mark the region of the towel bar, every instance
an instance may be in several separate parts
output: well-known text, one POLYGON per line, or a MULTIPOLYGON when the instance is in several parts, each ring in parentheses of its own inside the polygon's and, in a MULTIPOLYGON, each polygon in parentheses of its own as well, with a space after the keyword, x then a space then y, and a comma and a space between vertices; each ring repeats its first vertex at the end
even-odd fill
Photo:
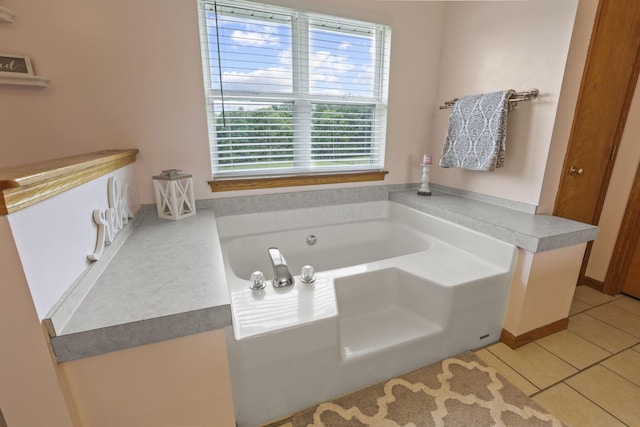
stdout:
MULTIPOLYGON (((539 89, 533 89, 529 91, 517 92, 511 96, 508 100, 509 103, 512 103, 512 107, 516 106, 518 102, 525 101, 533 100, 537 98, 539 94, 539 89)), ((458 100, 458 98, 452 99, 454 100, 444 102, 444 105, 439 106, 439 109, 447 109, 452 108, 458 100)))

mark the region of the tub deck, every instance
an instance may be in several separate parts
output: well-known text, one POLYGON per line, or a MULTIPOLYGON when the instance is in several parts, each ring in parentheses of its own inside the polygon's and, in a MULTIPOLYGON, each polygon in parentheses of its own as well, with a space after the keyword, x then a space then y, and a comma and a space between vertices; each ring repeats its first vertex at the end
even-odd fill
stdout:
MULTIPOLYGON (((154 204, 147 207, 131 236, 139 235, 146 243, 144 251, 128 249, 126 257, 121 251, 103 266, 99 260, 78 282, 91 288, 92 292, 81 298, 75 298, 71 289, 59 303, 59 309, 68 313, 63 320, 80 326, 70 334, 51 328, 52 345, 58 361, 62 362, 174 338, 231 325, 230 304, 219 245, 208 245, 200 239, 215 231, 215 221, 230 215, 278 210, 282 207, 324 206, 337 204, 390 199, 487 234, 532 252, 561 248, 592 240, 597 236, 597 227, 551 216, 535 215, 508 204, 499 205, 495 201, 473 200, 466 197, 442 192, 434 184, 432 197, 417 197, 414 190, 404 190, 405 186, 384 186, 278 194, 198 201, 198 215, 178 222, 157 220, 154 204), (205 269, 196 266, 192 273, 202 276, 211 269, 210 280, 193 282, 186 275, 168 276, 156 267, 177 261, 174 252, 161 250, 165 244, 174 245, 180 255, 189 258, 195 255, 206 260, 205 269), (187 234, 197 237, 194 241, 167 235, 167 227, 176 227, 175 236, 187 234), (138 307, 149 306, 147 311, 121 310, 132 303, 138 307), (119 292, 109 292, 115 282, 119 285, 119 292), (84 310, 90 305, 98 306, 100 310, 84 310), (158 301, 158 289, 162 289, 162 300, 158 301), (184 305, 176 306, 175 300, 184 301, 184 305)), ((127 239, 123 249, 128 248, 133 240, 127 239)))

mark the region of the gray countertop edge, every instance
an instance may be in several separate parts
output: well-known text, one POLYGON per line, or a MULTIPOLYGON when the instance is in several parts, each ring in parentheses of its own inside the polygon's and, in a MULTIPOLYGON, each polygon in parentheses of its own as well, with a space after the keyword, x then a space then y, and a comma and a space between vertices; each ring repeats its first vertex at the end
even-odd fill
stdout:
POLYGON ((173 339, 226 327, 231 325, 231 315, 230 304, 223 305, 133 322, 59 336, 50 338, 58 363, 70 361, 134 347, 173 339))
POLYGON ((461 225, 503 241, 509 243, 533 253, 537 253, 571 246, 597 239, 599 227, 558 217, 532 214, 475 200, 463 198, 445 193, 433 192, 433 196, 418 196, 412 191, 390 191, 389 200, 461 225), (475 214, 478 210, 482 212, 482 216, 475 214))

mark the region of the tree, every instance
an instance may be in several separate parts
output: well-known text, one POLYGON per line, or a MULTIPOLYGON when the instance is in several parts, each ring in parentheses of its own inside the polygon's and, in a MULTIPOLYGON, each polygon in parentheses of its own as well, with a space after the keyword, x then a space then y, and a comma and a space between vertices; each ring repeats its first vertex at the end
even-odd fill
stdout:
MULTIPOLYGON (((220 113, 216 116, 216 124, 218 164, 221 168, 238 166, 257 167, 256 163, 266 166, 270 164, 275 167, 293 166, 294 133, 293 104, 284 103, 256 109, 246 109, 241 106, 227 111, 225 115, 226 127, 220 113)), ((312 104, 312 121, 311 138, 312 160, 316 163, 367 163, 372 154, 372 133, 375 109, 373 105, 358 105, 316 103, 312 104)))

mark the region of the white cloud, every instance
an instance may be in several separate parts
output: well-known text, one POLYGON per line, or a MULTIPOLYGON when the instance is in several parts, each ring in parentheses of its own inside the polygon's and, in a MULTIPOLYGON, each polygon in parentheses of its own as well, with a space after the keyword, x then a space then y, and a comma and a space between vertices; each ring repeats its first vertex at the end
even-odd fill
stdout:
POLYGON ((348 77, 348 73, 355 69, 356 65, 349 61, 349 57, 333 54, 327 51, 310 52, 311 90, 315 93, 320 93, 325 95, 342 96, 350 91, 344 86, 348 86, 350 78, 348 77))
POLYGON ((310 66, 314 74, 315 74, 314 70, 318 69, 318 74, 331 74, 335 75, 339 74, 343 74, 354 69, 355 65, 348 61, 347 57, 338 55, 334 55, 326 51, 310 52, 310 66))
POLYGON ((223 73, 223 88, 227 90, 250 91, 266 90, 272 92, 291 92, 292 82, 291 70, 280 67, 271 67, 264 69, 257 70, 247 73, 235 72, 227 72, 223 73))
MULTIPOLYGON (((362 84, 372 85, 373 67, 365 65, 358 65, 347 55, 337 55, 333 52, 327 51, 310 52, 310 85, 313 93, 336 96, 354 95, 363 90, 362 84)), ((223 74, 223 86, 226 90, 255 92, 264 90, 276 93, 286 93, 291 92, 293 83, 291 74, 292 54, 291 48, 280 51, 274 60, 272 66, 248 72, 238 71, 231 71, 223 74)))
POLYGON ((231 39, 237 44, 245 46, 254 46, 277 45, 280 40, 277 34, 277 30, 272 27, 266 26, 246 25, 246 30, 234 30, 231 35, 231 39))
POLYGON ((289 67, 292 65, 292 54, 291 47, 287 49, 282 51, 278 54, 280 64, 285 65, 289 67))
POLYGON ((272 35, 261 33, 255 32, 251 32, 236 30, 232 33, 231 37, 234 42, 240 45, 247 46, 263 46, 269 44, 273 45, 278 43, 277 36, 275 39, 272 35))
POLYGON ((374 74, 374 70, 373 66, 361 66, 361 68, 354 80, 354 83, 371 85, 373 81, 374 74))

